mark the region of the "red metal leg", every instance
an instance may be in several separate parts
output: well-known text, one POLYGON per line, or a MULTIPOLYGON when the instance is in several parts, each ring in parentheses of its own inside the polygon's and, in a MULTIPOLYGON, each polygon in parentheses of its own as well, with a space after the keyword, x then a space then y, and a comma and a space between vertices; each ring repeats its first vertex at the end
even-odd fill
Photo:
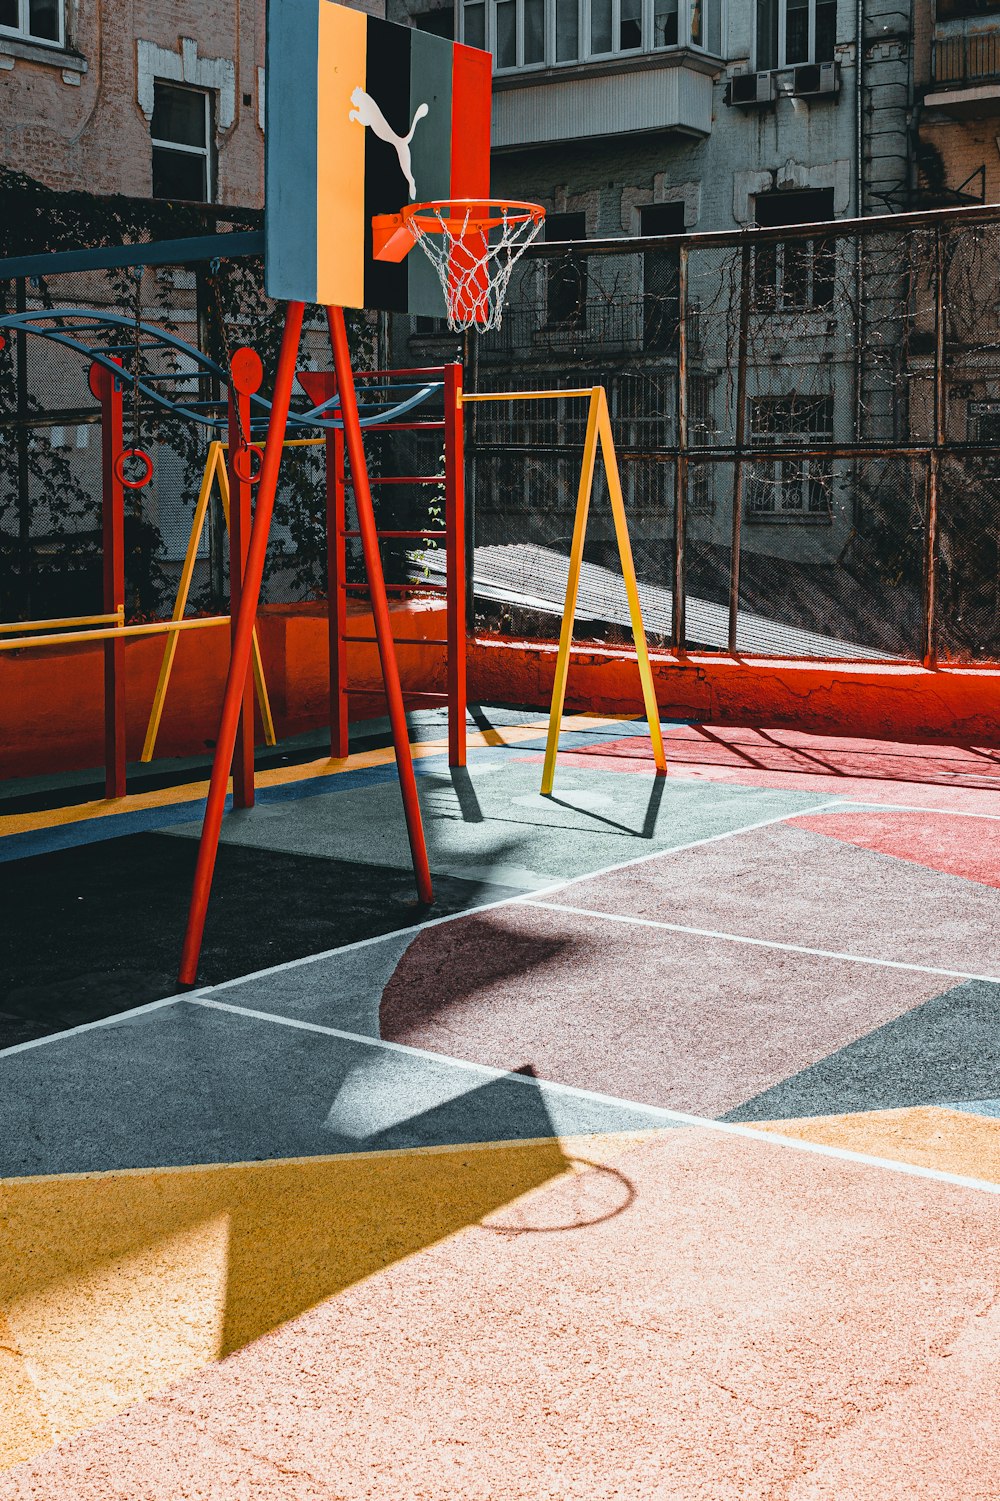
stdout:
POLYGON ((328 590, 331 756, 346 757, 349 752, 349 733, 347 679, 347 628, 346 561, 345 448, 343 432, 339 429, 328 433, 326 449, 328 590))
POLYGON ((414 772, 375 521, 343 311, 337 307, 327 307, 327 315, 344 425, 344 435, 349 458, 371 599, 372 610, 400 782, 409 841, 419 897, 429 904, 434 898, 414 772))
MULTIPOLYGON (((259 389, 263 374, 260 358, 249 347, 234 351, 231 363, 232 379, 228 394, 228 468, 230 500, 229 536, 230 552, 230 607, 231 653, 235 645, 237 619, 251 531, 251 485, 246 478, 247 445, 243 444, 236 406, 238 401, 243 434, 250 433, 250 396, 259 389)), ((254 773, 254 694, 252 676, 248 671, 245 679, 238 721, 232 774, 234 807, 252 808, 255 798, 254 773)))
POLYGON ((275 380, 267 442, 258 491, 229 666, 210 785, 196 867, 179 977, 181 984, 193 984, 195 980, 223 816, 228 781, 250 661, 252 641, 282 453, 304 310, 302 302, 288 303, 275 380))
MULTIPOLYGON (((103 611, 110 614, 124 609, 124 488, 114 468, 123 450, 123 396, 119 379, 103 366, 95 363, 90 370, 90 389, 102 406, 102 534, 103 556, 103 611)), ((105 795, 108 799, 125 797, 126 786, 124 638, 104 642, 105 795)))
POLYGON ((466 763, 466 681, 465 516, 463 410, 460 403, 462 374, 461 366, 452 364, 445 367, 445 456, 446 502, 447 655, 449 765, 463 767, 466 763))

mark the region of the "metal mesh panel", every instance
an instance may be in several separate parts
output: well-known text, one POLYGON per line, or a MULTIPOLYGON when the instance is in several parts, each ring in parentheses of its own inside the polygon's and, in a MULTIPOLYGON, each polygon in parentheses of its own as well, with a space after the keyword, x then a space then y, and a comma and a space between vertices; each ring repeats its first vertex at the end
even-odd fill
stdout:
MULTIPOLYGON (((142 489, 125 491, 126 607, 130 619, 162 616, 172 608, 210 441, 223 435, 141 397, 136 409, 132 381, 136 368, 133 319, 176 336, 226 368, 229 351, 248 344, 260 354, 265 370, 264 396, 276 363, 284 310, 264 297, 262 261, 249 257, 218 263, 145 267, 139 277, 132 270, 84 271, 0 283, 0 312, 78 309, 121 317, 125 324, 87 335, 91 345, 115 354, 123 364, 124 443, 147 451, 153 462, 153 479, 142 489)), ((0 352, 0 619, 15 620, 98 612, 101 599, 101 446, 99 409, 87 386, 89 360, 49 339, 17 331, 0 352)), ((325 493, 322 449, 300 448, 286 451, 268 553, 263 599, 271 603, 306 599, 325 590, 325 493)), ((228 609, 228 549, 220 503, 215 497, 199 546, 190 599, 191 609, 228 609)), ((185 355, 146 346, 137 366, 144 383, 168 382, 173 400, 194 403, 224 396, 219 380, 202 374, 186 377, 185 355)), ((329 366, 329 343, 321 310, 309 310, 299 356, 300 367, 329 366)), ((352 320, 352 341, 363 365, 374 365, 374 326, 363 318, 352 320)))
MULTIPOLYGON (((484 392, 606 386, 640 578, 649 594, 650 633, 690 649, 732 649, 772 655, 973 660, 997 658, 997 480, 1000 463, 1000 306, 992 290, 1000 277, 1000 218, 993 209, 876 220, 847 228, 829 224, 732 234, 531 247, 515 277, 502 330, 479 338, 469 388, 484 392)), ((477 592, 487 620, 491 596, 532 604, 537 634, 554 635, 562 605, 586 405, 546 401, 479 408, 468 424, 470 490, 475 502, 477 592)), ((591 577, 586 613, 593 631, 622 624, 621 594, 608 511, 597 495, 586 555, 608 573, 591 577)))

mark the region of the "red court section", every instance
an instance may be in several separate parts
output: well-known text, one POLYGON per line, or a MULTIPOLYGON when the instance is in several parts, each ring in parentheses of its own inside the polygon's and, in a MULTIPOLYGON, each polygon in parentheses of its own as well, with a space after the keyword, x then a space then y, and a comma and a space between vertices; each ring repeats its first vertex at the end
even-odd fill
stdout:
POLYGON ((1000 820, 903 811, 881 812, 864 811, 813 815, 794 820, 797 825, 863 849, 889 855, 944 873, 1000 888, 1000 820))
MULTIPOLYGON (((1000 816, 1000 750, 986 746, 904 743, 787 731, 700 725, 671 726, 665 736, 668 773, 691 779, 811 792, 867 801, 954 809, 1000 816)), ((635 735, 560 752, 559 767, 586 769, 606 763, 609 770, 650 775, 653 757, 643 724, 635 735)), ((542 760, 540 755, 524 759, 542 760)))

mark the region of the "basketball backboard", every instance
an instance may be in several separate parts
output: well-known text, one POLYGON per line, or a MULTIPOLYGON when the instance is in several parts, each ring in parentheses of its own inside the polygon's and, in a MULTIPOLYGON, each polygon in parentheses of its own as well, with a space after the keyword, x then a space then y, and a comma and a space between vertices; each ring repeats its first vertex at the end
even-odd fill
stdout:
POLYGON ((390 23, 328 0, 269 0, 266 85, 266 291, 271 298, 439 316, 445 313, 443 294, 431 266, 413 254, 398 263, 374 260, 372 253, 372 215, 396 213, 407 203, 445 199, 489 197, 491 55, 415 29, 390 23))

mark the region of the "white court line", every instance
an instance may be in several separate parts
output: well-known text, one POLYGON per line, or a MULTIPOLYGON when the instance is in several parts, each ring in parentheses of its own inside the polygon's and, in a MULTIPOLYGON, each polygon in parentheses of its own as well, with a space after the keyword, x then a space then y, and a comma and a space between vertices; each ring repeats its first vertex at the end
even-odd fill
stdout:
POLYGON ((490 1079, 508 1081, 520 1086, 639 1113, 675 1125, 691 1126, 804 1152, 853 1162, 911 1176, 926 1178, 993 1194, 1000 1194, 1000 1184, 935 1169, 790 1137, 739 1123, 721 1121, 711 1118, 619 1098, 413 1047, 314 1023, 215 1000, 205 995, 192 994, 181 998, 195 1005, 285 1027, 321 1035, 374 1049, 402 1054, 424 1062, 433 1062, 475 1073, 490 1079))
POLYGON ((0 1059, 54 1042, 73 1037, 83 1033, 171 1006, 201 992, 197 991, 163 998, 68 1029, 16 1044, 0 1050, 0 1059))
POLYGON ((530 898, 525 898, 522 904, 543 910, 558 911, 620 924, 649 928, 768 948, 810 956, 972 981, 1000 984, 1000 976, 961 971, 916 963, 834 951, 663 921, 530 898))
POLYGON ((563 890, 574 884, 616 873, 653 860, 735 837, 780 823, 794 817, 808 816, 840 804, 842 799, 827 800, 813 807, 786 813, 677 846, 670 846, 552 883, 548 886, 537 888, 422 922, 409 928, 402 928, 302 957, 202 988, 206 994, 268 977, 395 939, 402 934, 416 936, 426 930, 563 890))
MULTIPOLYGON (((879 803, 848 800, 852 805, 841 810, 848 815, 872 812, 902 812, 927 813, 945 817, 961 817, 996 821, 1000 821, 1000 813, 992 814, 976 811, 951 809, 892 803, 879 803)), ((993 791, 993 789, 974 788, 969 791, 987 790, 993 791)), ((998 781, 997 795, 1000 799, 1000 781, 998 781)))
POLYGON ((425 930, 561 890, 581 881, 613 873, 650 860, 733 837, 778 823, 795 816, 802 816, 840 805, 842 799, 826 800, 815 807, 775 816, 751 825, 743 826, 679 846, 659 849, 633 859, 581 874, 553 884, 425 921, 408 928, 401 928, 268 967, 213 985, 208 985, 72 1028, 0 1050, 0 1057, 53 1042, 186 999, 190 999, 265 978, 393 940, 405 934, 412 940, 425 930))

